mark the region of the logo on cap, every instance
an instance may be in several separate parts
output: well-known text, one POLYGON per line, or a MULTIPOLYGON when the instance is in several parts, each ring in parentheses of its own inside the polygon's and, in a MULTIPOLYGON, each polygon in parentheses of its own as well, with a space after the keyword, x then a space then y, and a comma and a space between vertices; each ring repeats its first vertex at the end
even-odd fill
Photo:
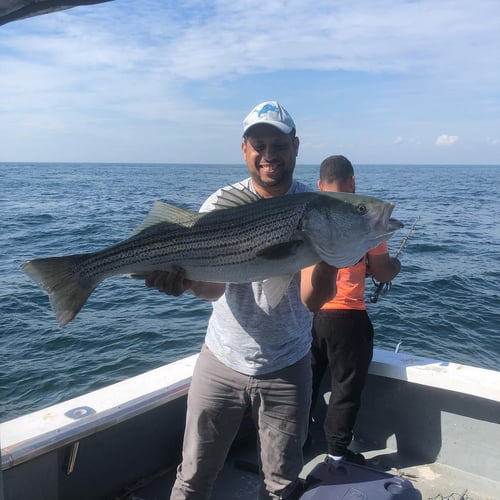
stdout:
POLYGON ((265 104, 258 112, 258 117, 261 117, 262 115, 267 113, 271 111, 272 112, 279 113, 279 109, 277 106, 267 103, 269 104, 265 104))

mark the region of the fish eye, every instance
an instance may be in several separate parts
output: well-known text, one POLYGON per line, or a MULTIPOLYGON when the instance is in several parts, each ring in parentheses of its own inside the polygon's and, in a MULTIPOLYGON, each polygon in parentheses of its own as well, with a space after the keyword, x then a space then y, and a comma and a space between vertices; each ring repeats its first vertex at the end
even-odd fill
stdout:
POLYGON ((360 204, 356 206, 356 210, 358 214, 363 215, 367 213, 367 210, 366 205, 362 204, 360 204))

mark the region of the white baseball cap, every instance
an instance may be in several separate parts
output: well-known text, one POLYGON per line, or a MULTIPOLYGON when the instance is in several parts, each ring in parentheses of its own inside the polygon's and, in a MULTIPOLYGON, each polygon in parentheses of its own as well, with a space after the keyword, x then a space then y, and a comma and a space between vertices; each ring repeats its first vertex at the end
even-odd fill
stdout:
POLYGON ((258 124, 268 124, 277 128, 282 132, 286 134, 290 133, 295 127, 294 121, 287 111, 276 101, 266 101, 255 106, 243 121, 243 134, 245 135, 249 128, 258 124))

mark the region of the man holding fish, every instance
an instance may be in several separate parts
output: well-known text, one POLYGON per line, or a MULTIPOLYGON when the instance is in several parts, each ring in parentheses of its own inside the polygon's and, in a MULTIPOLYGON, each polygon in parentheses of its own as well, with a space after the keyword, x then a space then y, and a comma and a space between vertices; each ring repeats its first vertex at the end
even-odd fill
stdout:
MULTIPOLYGON (((311 314, 335 294, 336 268, 321 262, 295 275, 287 288, 286 295, 274 309, 268 304, 262 282, 244 283, 205 283, 186 280, 182 269, 152 273, 146 280, 146 284, 168 294, 178 295, 187 289, 197 296, 214 300, 213 312, 209 321, 206 338, 195 369, 189 393, 187 419, 182 463, 179 467, 171 499, 209 498, 214 481, 223 464, 246 410, 250 405, 259 435, 259 463, 263 478, 261 498, 284 498, 293 491, 303 464, 302 447, 307 435, 311 388, 310 341, 311 314)), ((265 102, 255 107, 245 119, 242 151, 250 176, 240 184, 263 198, 268 198, 308 191, 307 187, 293 178, 299 142, 291 115, 277 102, 265 102)), ((201 212, 215 209, 220 190, 203 203, 201 212)))
POLYGON ((183 457, 171 498, 207 499, 247 408, 251 409, 259 434, 259 463, 263 478, 261 498, 285 498, 294 488, 303 463, 302 446, 306 438, 311 390, 310 350, 312 314, 335 295, 337 268, 353 265, 370 249, 388 238, 403 225, 390 217, 395 204, 369 197, 343 193, 313 192, 292 177, 299 145, 292 118, 278 102, 270 101, 256 106, 245 119, 242 151, 250 176, 239 183, 219 190, 206 200, 199 213, 158 201, 131 238, 97 251, 63 256, 37 258, 21 264, 23 271, 47 293, 58 322, 63 327, 74 319, 98 285, 110 276, 123 275, 145 278, 147 286, 176 297, 188 290, 198 297, 213 300, 213 306, 204 345, 195 368, 189 393, 183 457))

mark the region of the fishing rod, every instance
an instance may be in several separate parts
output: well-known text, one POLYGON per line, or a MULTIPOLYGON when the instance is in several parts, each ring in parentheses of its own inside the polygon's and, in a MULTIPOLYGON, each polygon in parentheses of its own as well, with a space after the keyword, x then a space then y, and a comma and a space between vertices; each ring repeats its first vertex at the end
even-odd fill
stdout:
MULTIPOLYGON (((372 278, 373 283, 377 286, 374 292, 370 297, 370 303, 376 303, 381 293, 386 292, 390 290, 392 286, 392 281, 379 283, 377 284, 375 280, 372 278)), ((397 259, 401 253, 406 246, 408 242, 410 237, 414 230, 416 225, 420 218, 418 215, 407 234, 403 239, 398 250, 395 255, 397 259)))

